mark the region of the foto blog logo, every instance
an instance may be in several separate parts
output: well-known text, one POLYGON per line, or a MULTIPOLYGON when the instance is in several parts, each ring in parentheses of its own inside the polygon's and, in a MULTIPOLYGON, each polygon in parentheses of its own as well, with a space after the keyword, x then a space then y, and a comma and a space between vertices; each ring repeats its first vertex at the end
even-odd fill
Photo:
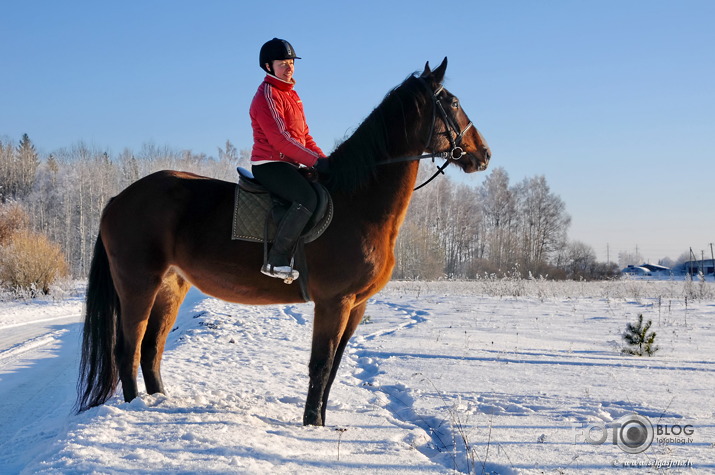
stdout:
POLYGON ((586 443, 593 445, 601 445, 605 443, 610 439, 613 445, 616 445, 623 451, 630 454, 636 454, 641 453, 650 447, 654 438, 654 428, 649 419, 643 416, 633 414, 624 416, 613 422, 608 423, 599 421, 584 425, 574 426, 577 442, 580 435, 586 443))

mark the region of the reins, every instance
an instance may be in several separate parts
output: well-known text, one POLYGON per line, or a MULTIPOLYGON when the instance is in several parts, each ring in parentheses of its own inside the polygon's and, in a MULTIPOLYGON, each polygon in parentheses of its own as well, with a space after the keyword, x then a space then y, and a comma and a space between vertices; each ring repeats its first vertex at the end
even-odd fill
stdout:
POLYGON ((444 170, 451 163, 450 159, 457 160, 467 153, 460 146, 463 136, 474 124, 470 121, 467 125, 461 132, 454 118, 448 115, 443 106, 438 96, 445 89, 442 84, 433 92, 423 77, 417 77, 419 81, 427 90, 433 101, 432 122, 424 149, 427 149, 431 143, 435 127, 437 110, 439 112, 442 120, 445 125, 445 134, 450 142, 451 150, 442 152, 438 152, 428 153, 416 156, 402 157, 379 163, 385 165, 405 162, 418 161, 425 159, 432 159, 433 163, 435 158, 445 159, 445 163, 427 180, 412 191, 416 191, 425 186, 440 174, 444 174, 444 170), (455 138, 451 133, 454 132, 455 138))

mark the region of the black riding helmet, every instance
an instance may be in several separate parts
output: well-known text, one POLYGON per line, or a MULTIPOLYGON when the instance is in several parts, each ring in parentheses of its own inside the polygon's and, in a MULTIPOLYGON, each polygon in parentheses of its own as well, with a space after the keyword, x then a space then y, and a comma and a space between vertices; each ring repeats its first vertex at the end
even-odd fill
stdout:
POLYGON ((292 46, 288 41, 276 38, 274 38, 267 42, 261 47, 259 55, 259 66, 264 70, 270 73, 273 72, 265 68, 266 63, 270 65, 274 60, 297 59, 301 59, 300 57, 296 56, 295 51, 292 46))

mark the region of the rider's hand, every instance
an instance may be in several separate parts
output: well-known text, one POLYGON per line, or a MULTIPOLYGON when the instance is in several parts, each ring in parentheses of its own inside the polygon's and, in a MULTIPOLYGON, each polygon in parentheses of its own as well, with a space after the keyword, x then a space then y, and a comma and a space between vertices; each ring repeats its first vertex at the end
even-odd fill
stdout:
POLYGON ((320 174, 328 174, 330 173, 330 169, 329 160, 326 158, 319 158, 314 166, 314 169, 320 174))

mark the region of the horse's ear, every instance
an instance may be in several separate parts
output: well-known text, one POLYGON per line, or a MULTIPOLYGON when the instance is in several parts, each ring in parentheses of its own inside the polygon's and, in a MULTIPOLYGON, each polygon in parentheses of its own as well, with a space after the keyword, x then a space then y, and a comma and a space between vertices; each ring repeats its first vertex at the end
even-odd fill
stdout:
POLYGON ((427 76, 431 74, 431 70, 429 65, 429 61, 427 61, 425 65, 425 68, 422 74, 421 75, 422 78, 426 78, 427 76))
POLYGON ((447 64, 447 57, 445 57, 441 64, 432 72, 433 76, 433 79, 439 84, 441 84, 444 78, 446 70, 447 64))

